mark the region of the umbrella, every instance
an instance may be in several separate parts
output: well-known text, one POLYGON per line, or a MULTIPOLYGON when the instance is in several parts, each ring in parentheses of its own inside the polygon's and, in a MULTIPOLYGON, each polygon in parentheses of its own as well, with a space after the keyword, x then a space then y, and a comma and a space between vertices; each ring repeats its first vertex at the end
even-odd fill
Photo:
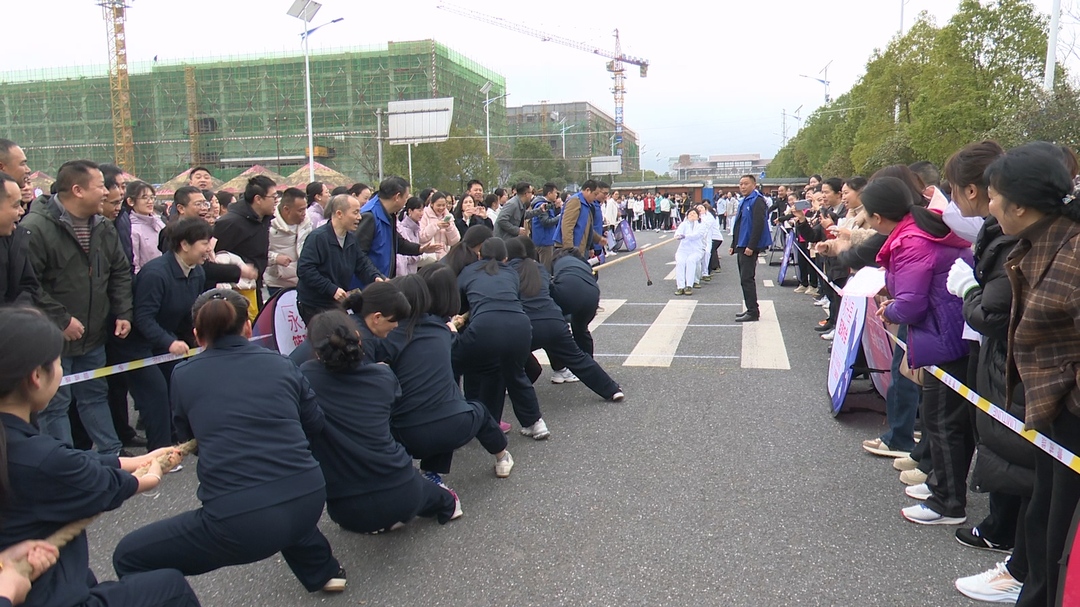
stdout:
MULTIPOLYGON (((351 186, 355 180, 318 162, 315 162, 315 181, 326 183, 332 188, 340 186, 351 186)), ((302 189, 310 182, 309 165, 306 164, 285 178, 284 184, 289 187, 297 187, 302 189)))
MULTIPOLYGON (((171 197, 180 187, 187 186, 189 182, 188 176, 191 169, 188 169, 166 182, 156 189, 156 194, 160 197, 171 197)), ((220 189, 224 182, 216 177, 212 177, 211 189, 216 191, 220 189)))
POLYGON ((283 184, 287 178, 261 165, 256 164, 236 177, 220 186, 217 190, 222 190, 236 194, 243 192, 249 179, 258 175, 264 175, 270 178, 277 184, 283 184))

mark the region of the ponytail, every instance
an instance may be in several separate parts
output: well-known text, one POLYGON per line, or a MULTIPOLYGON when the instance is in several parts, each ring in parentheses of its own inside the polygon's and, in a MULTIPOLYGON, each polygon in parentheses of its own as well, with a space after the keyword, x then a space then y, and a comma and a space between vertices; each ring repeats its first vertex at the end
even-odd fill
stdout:
POLYGON ((499 270, 499 264, 507 259, 507 249, 506 244, 502 239, 496 238, 485 240, 481 247, 481 259, 487 261, 483 268, 486 273, 490 275, 496 275, 499 270))
POLYGON ((330 372, 346 372, 358 367, 363 357, 361 342, 356 325, 348 315, 339 310, 329 310, 316 315, 308 327, 308 335, 318 359, 330 372))
POLYGON ((192 311, 195 331, 200 342, 210 345, 222 337, 241 334, 248 320, 248 310, 249 302, 245 297, 230 289, 213 289, 200 295, 193 304, 192 311))
POLYGON ((533 298, 540 294, 542 280, 536 260, 528 256, 527 249, 521 237, 516 237, 505 242, 509 259, 521 260, 517 268, 519 276, 519 293, 524 298, 533 298))
POLYGON ((398 321, 406 319, 411 315, 411 306, 399 289, 391 282, 377 282, 366 287, 363 291, 357 290, 351 291, 342 304, 343 308, 351 312, 362 319, 374 313, 380 313, 388 319, 398 321))

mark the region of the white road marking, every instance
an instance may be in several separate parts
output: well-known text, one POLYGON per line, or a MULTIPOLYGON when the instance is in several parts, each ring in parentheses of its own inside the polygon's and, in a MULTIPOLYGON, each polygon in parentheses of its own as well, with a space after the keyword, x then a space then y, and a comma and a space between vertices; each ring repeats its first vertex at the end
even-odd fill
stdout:
POLYGON ((669 274, 666 275, 664 279, 666 281, 674 281, 676 276, 676 269, 672 269, 669 274))
MULTIPOLYGON (((730 360, 739 360, 740 356, 705 355, 672 355, 671 358, 678 359, 707 359, 730 360)), ((593 358, 604 357, 622 358, 643 357, 653 357, 653 354, 618 354, 596 353, 593 358)), ((624 364, 624 366, 645 366, 643 365, 634 365, 624 364)))
POLYGON ((658 320, 664 320, 669 327, 652 325, 638 342, 634 349, 622 366, 670 367, 682 337, 698 302, 694 300, 669 300, 658 316, 658 320))
POLYGON ((762 265, 768 264, 765 258, 766 257, 759 257, 758 259, 758 263, 762 265))
POLYGON ((742 335, 742 349, 741 368, 747 368, 790 370, 790 365, 785 344, 773 301, 769 300, 759 301, 760 321, 744 323, 744 327, 742 335))
MULTIPOLYGON (((628 302, 623 305, 632 306, 664 306, 668 305, 667 303, 659 302, 628 302)), ((698 302, 697 306, 719 306, 738 307, 742 307, 742 303, 714 303, 698 302)))
POLYGON ((682 326, 698 328, 741 328, 743 324, 692 324, 680 325, 665 323, 605 323, 603 327, 640 327, 663 326, 673 327, 674 326, 682 326))
POLYGON ((763 286, 766 287, 773 287, 775 286, 774 281, 766 279, 764 280, 763 281, 763 286))

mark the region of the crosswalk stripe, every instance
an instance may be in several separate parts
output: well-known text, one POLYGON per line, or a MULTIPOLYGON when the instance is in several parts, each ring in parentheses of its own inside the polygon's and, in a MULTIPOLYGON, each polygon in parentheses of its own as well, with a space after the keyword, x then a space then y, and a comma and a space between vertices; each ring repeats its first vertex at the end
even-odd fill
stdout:
POLYGON ((771 280, 767 279, 763 280, 763 286, 766 287, 774 287, 775 285, 773 281, 771 280))
POLYGON ((790 365, 782 332, 776 314, 774 303, 770 300, 759 301, 760 317, 759 321, 745 323, 742 334, 742 354, 741 367, 746 368, 790 370, 790 365))
POLYGON ((674 281, 676 276, 676 269, 672 269, 669 274, 666 275, 664 279, 666 281, 674 281))
POLYGON ((695 300, 670 300, 658 316, 658 320, 663 320, 667 326, 657 326, 653 323, 638 343, 622 366, 670 367, 676 351, 697 304, 695 300))
MULTIPOLYGON (((590 322, 589 327, 590 332, 594 331, 622 306, 626 303, 626 299, 599 299, 599 306, 604 311, 599 311, 593 321, 590 322)), ((550 366, 550 362, 544 350, 541 349, 534 352, 534 356, 541 365, 550 366)))

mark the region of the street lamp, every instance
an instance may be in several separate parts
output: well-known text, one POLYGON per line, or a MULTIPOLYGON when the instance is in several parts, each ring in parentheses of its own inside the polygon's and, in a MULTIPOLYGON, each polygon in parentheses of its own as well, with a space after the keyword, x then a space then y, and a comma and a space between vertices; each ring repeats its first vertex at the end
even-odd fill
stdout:
POLYGON ((312 33, 326 25, 340 22, 344 18, 338 18, 318 26, 309 29, 311 20, 321 8, 321 4, 312 0, 295 0, 286 14, 304 21, 304 31, 300 34, 302 39, 305 61, 305 79, 306 121, 309 175, 309 182, 315 181, 311 91, 310 64, 309 46, 308 39, 312 33))
POLYGON ((489 94, 493 84, 488 80, 479 90, 485 95, 484 108, 486 127, 486 152, 490 157, 490 113, 489 108, 490 104, 500 99, 507 97, 510 93, 505 93, 495 98, 489 98, 489 94))
POLYGON ((565 161, 566 157, 566 133, 574 128, 577 125, 565 125, 565 118, 559 123, 564 125, 561 130, 562 146, 562 157, 565 161))

